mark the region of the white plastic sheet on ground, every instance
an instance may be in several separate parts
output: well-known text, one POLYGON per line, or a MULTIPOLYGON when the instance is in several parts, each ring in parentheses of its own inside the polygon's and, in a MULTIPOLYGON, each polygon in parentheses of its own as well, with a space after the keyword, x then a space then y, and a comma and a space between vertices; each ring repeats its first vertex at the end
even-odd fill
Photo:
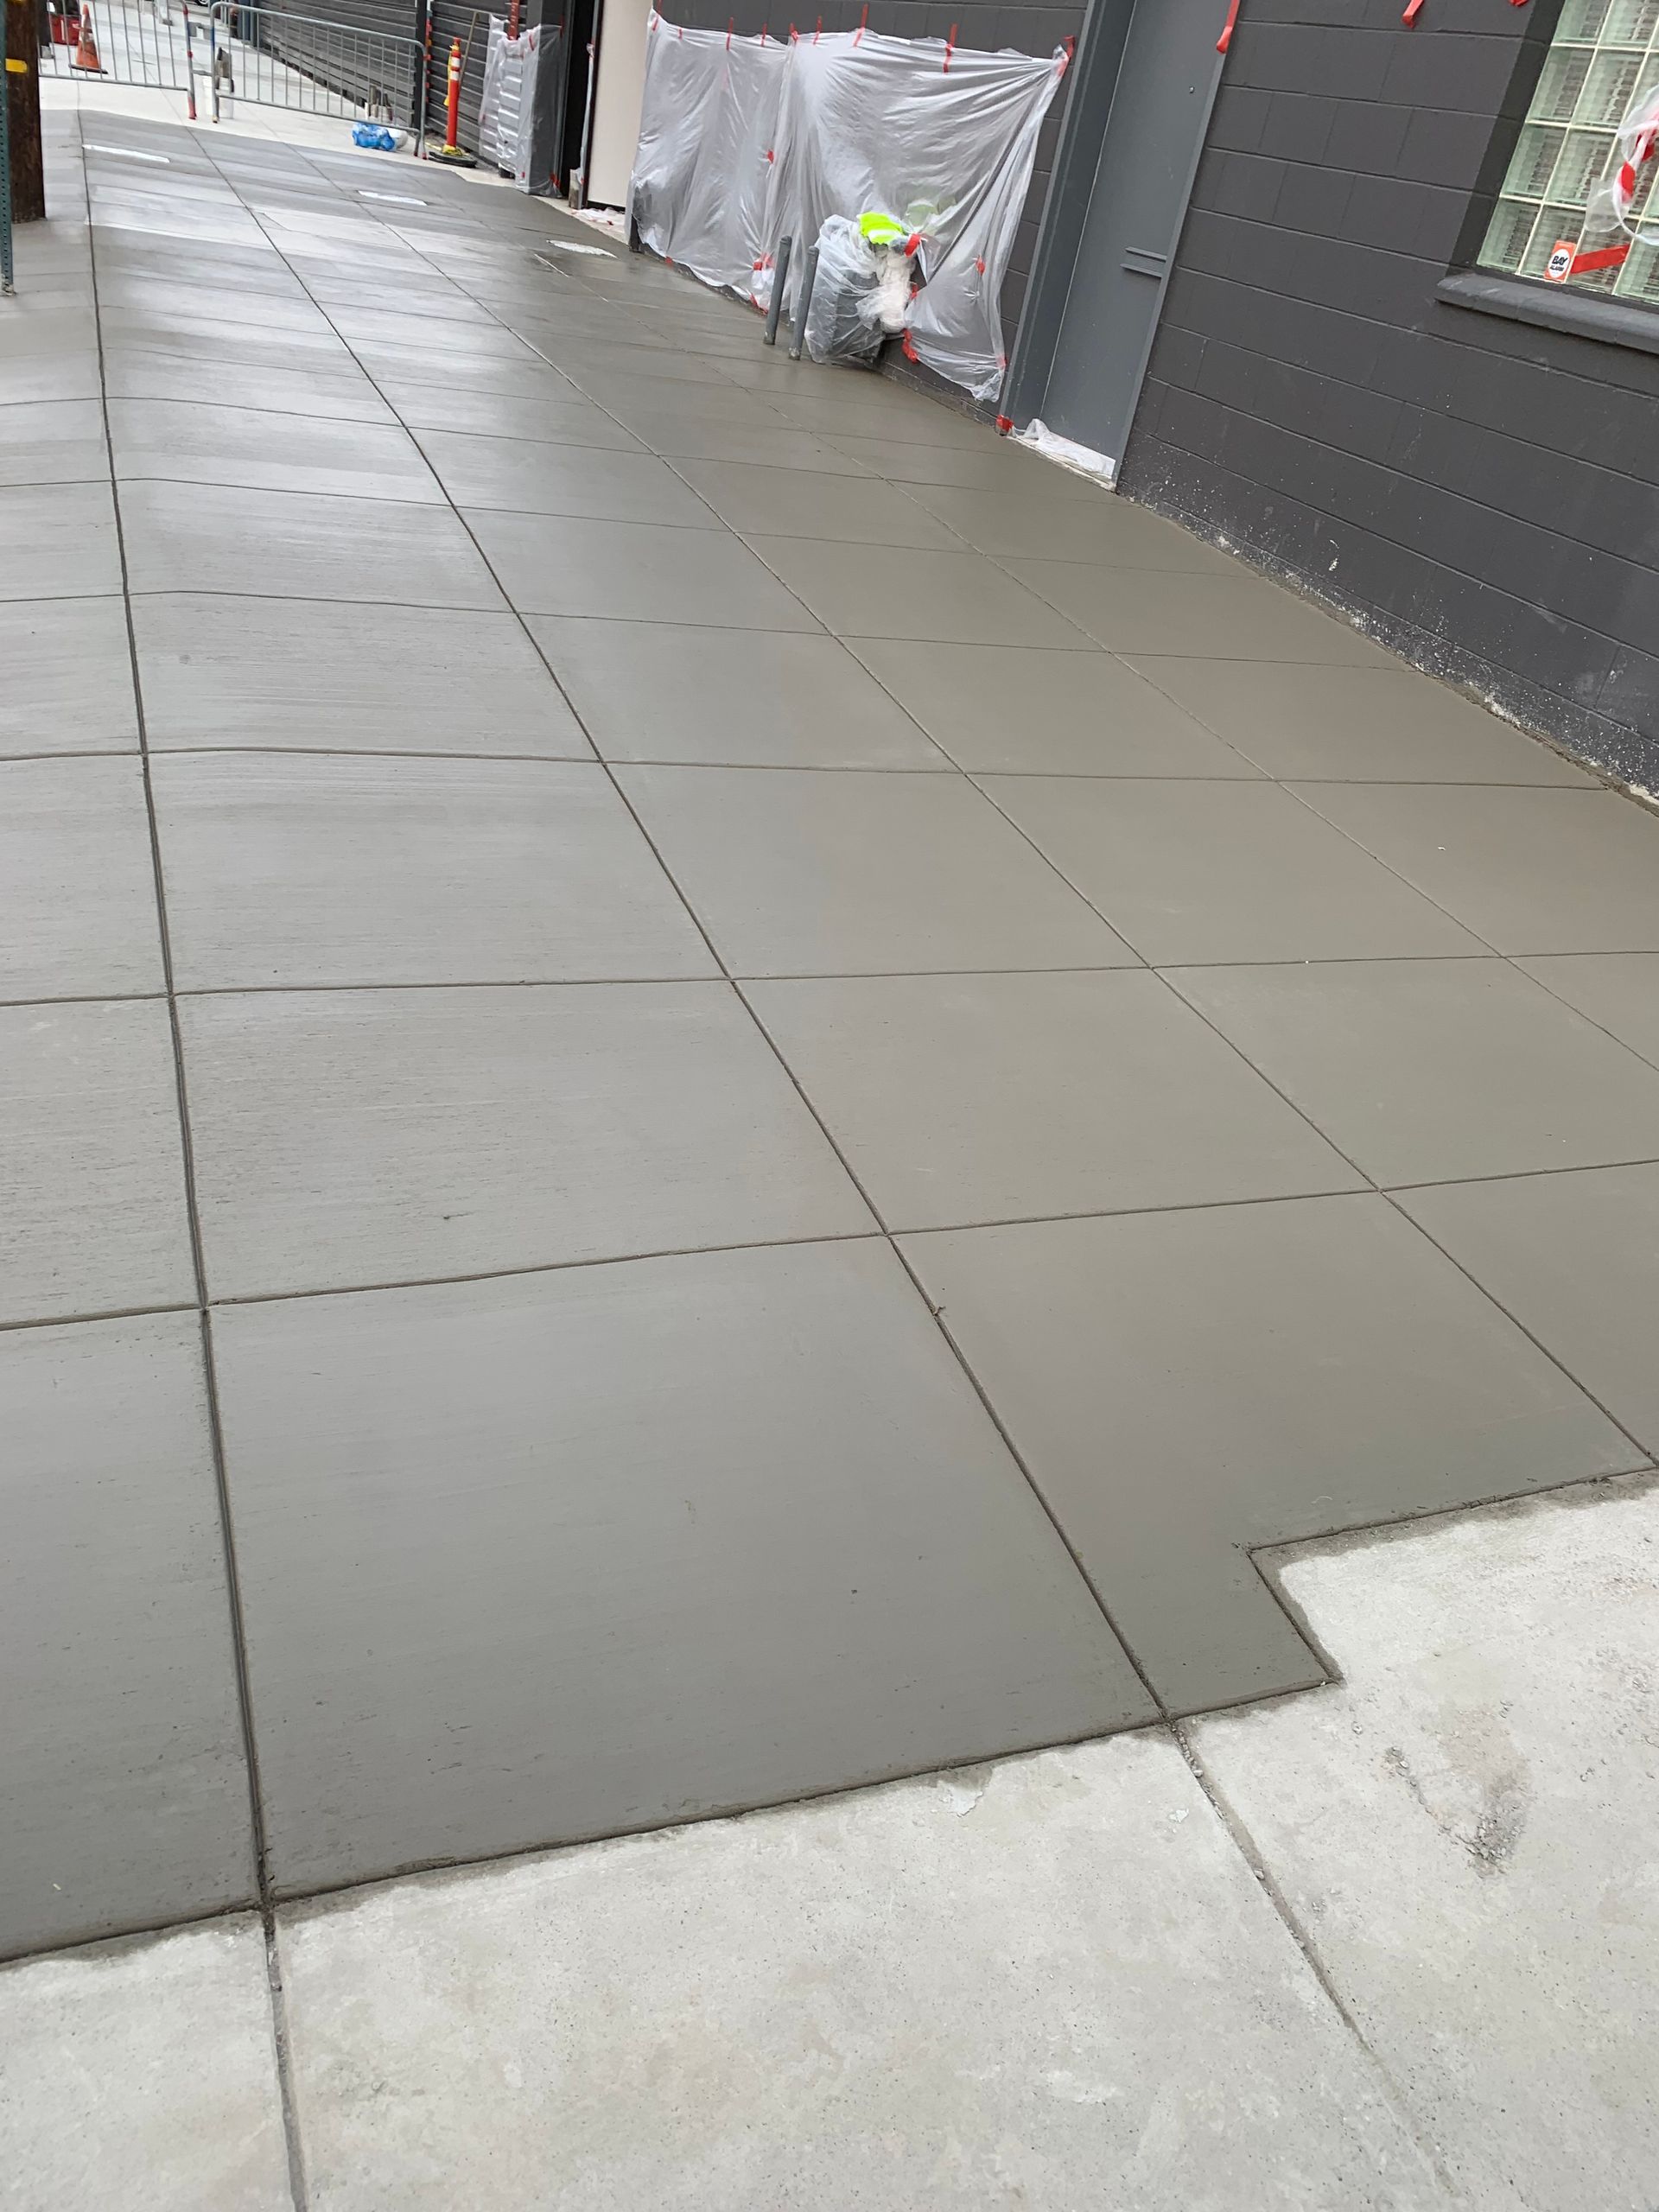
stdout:
POLYGON ((1116 474, 1116 463, 1111 458, 1050 429, 1040 418, 1033 418, 1024 429, 1014 434, 1015 442, 1023 444, 1059 465, 1109 485, 1116 474))
POLYGON ((640 139, 629 206, 645 245, 710 283, 743 291, 763 306, 770 297, 772 254, 784 234, 794 240, 791 292, 825 219, 881 211, 924 232, 916 261, 925 283, 910 308, 908 342, 916 357, 982 401, 995 397, 1006 366, 1001 319, 1001 290, 1033 168, 1037 137, 1066 64, 1063 52, 1044 59, 852 31, 779 42, 680 28, 654 15, 649 30, 640 139))
POLYGON ((512 177, 521 189, 529 190, 531 136, 542 32, 542 26, 531 26, 517 38, 507 37, 505 18, 489 17, 486 51, 479 117, 479 151, 480 158, 512 177))

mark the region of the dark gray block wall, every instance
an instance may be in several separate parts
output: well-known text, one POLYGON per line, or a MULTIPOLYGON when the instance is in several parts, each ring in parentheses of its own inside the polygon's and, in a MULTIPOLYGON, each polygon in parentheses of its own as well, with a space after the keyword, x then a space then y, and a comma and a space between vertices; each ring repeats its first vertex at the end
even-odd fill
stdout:
POLYGON ((1122 477, 1127 493, 1220 536, 1370 622, 1384 640, 1433 672, 1475 688, 1593 762, 1652 786, 1659 778, 1659 355, 1437 302, 1436 285, 1479 226, 1477 194, 1492 189, 1512 126, 1503 118, 1523 112, 1560 0, 1427 0, 1414 29, 1402 26, 1402 0, 1244 0, 1122 477))
MULTIPOLYGON (((946 37, 954 29, 959 46, 992 51, 1006 48, 1043 56, 1082 32, 1087 0, 1065 6, 1036 4, 1034 0, 1004 0, 1004 4, 982 4, 981 0, 962 0, 962 4, 931 4, 931 0, 870 0, 867 26, 874 31, 905 38, 946 37)), ((787 35, 791 24, 803 35, 855 29, 864 11, 860 0, 662 0, 664 17, 690 27, 726 29, 729 19, 739 35, 787 35)), ((1002 310, 1005 334, 1011 346, 1029 277, 1069 86, 1064 79, 1039 137, 1033 181, 1004 287, 1002 310)))

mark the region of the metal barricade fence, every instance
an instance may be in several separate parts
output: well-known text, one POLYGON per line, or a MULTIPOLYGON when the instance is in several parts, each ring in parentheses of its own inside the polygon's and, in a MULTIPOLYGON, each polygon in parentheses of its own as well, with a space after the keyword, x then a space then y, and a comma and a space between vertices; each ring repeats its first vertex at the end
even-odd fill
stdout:
MULTIPOLYGON (((48 0, 46 35, 41 45, 41 66, 42 77, 105 82, 189 92, 191 86, 183 23, 188 11, 167 0, 129 5, 129 0, 89 0, 84 12, 78 0, 48 0), (96 68, 83 66, 88 55, 96 60, 96 68), (82 42, 90 33, 90 48, 82 42)), ((201 24, 205 12, 198 8, 195 20, 201 24)))
POLYGON ((378 120, 412 132, 423 151, 426 96, 423 43, 417 38, 290 12, 285 8, 214 0, 212 6, 191 8, 181 0, 48 0, 49 41, 42 43, 41 71, 61 79, 98 78, 109 82, 181 92, 190 98, 193 114, 218 122, 229 104, 238 103, 346 119, 378 120), (82 66, 89 53, 82 36, 90 22, 97 73, 82 66))
POLYGON ((211 11, 217 49, 231 51, 235 98, 260 105, 380 120, 421 134, 424 115, 424 48, 419 38, 292 12, 284 7, 237 4, 237 0, 215 0, 211 11))

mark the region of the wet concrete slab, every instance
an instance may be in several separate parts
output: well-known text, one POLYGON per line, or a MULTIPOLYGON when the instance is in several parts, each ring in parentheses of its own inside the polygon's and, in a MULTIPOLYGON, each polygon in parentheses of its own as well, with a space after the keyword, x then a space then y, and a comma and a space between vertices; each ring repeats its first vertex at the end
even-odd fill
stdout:
POLYGON ((1260 1546, 1642 1466, 1647 1456, 1486 1294, 1381 1195, 1335 1197, 965 1230, 902 1240, 923 1283, 1167 1709, 1188 1713, 1324 1680, 1325 1669, 1261 1577, 1250 1555, 1260 1546))
POLYGON ((1203 1021, 1181 1006, 1161 979, 1141 969, 1108 969, 1050 974, 883 976, 750 983, 746 995, 810 1097, 829 1122, 888 1228, 910 1230, 1017 1218, 1144 1211, 1174 1200, 1189 1206, 1363 1187, 1362 1176, 1203 1021))
POLYGON ((8 675, 0 702, 0 754, 24 756, 137 749, 137 732, 125 604, 118 595, 0 602, 0 656, 8 675))
POLYGON ((3 1191, 5 1232, 0 1249, 0 1324, 64 1319, 95 1313, 194 1304, 195 1294, 175 1052, 168 1007, 161 998, 124 1001, 76 1001, 0 1007, 0 1130, 3 1130, 3 1191))
POLYGON ((1574 1168, 1659 1157, 1659 1071, 1504 961, 1448 959, 1183 969, 1175 987, 1369 1175, 1388 1186, 1574 1168))
POLYGON ((0 1957, 175 1921, 253 1902, 255 1880, 227 1578, 220 1529, 200 1320, 194 1312, 0 1332, 0 1385, 7 1410, 5 1595, 0 1621, 8 1692, 3 1713, 5 1902, 0 1922, 0 1957))
POLYGON ((1147 960, 1160 968, 1224 962, 1314 962, 1478 953, 1481 942, 1379 862, 1372 862, 1278 784, 1146 778, 1124 785, 998 775, 984 781, 987 793, 1147 960))
POLYGON ((367 205, 361 162, 130 122, 176 164, 136 179, 95 156, 92 217, 40 242, 65 300, 0 366, 0 450, 51 480, 1 486, 1 985, 22 1077, 0 1078, 0 1145, 16 1181, 0 1351, 36 1412, 16 1474, 22 1618, 73 1623, 67 1658, 25 1628, 28 1864, 73 1869, 62 1897, 30 1879, 0 1940, 11 1951, 249 1902, 253 1824, 241 1763, 244 1686, 274 1885, 289 1897, 410 1866, 608 1834, 1142 1724, 1325 1679, 1325 1662, 1262 1578, 1261 1546, 1642 1465, 1656 1443, 1643 1333, 1656 1109, 1654 817, 1237 563, 911 390, 764 354, 755 319, 624 251, 550 268, 555 211, 435 173, 421 211, 367 205), (105 396, 115 452, 82 453, 105 396))
POLYGON ((247 594, 167 592, 137 599, 132 613, 149 747, 153 750, 248 749, 523 756, 591 760, 593 750, 576 720, 547 682, 546 664, 511 613, 450 610, 435 627, 428 609, 312 600, 299 605, 247 594), (304 636, 304 652, 289 651, 296 623, 304 636))
POLYGON ((659 1252, 869 1233, 874 1222, 816 1122, 728 983, 229 994, 193 999, 181 1009, 206 1264, 214 1296, 240 1298, 493 1273, 659 1252))
POLYGON ((851 774, 670 767, 623 767, 618 778, 731 972, 751 976, 1135 965, 1135 954, 965 778, 929 774, 851 774))
POLYGON ((158 992, 163 986, 163 967, 143 776, 138 759, 128 757, 21 758, 0 761, 0 1001, 100 997, 158 992))
POLYGON ((712 974, 715 964, 614 790, 599 766, 575 762, 174 752, 151 764, 176 970, 185 989, 645 979, 712 974))
POLYGON ((771 1801, 1152 1719, 1156 1710, 893 1251, 875 1237, 559 1270, 469 1284, 219 1308, 213 1329, 275 1881, 289 1891, 771 1801))
POLYGON ((686 624, 532 616, 527 626, 600 753, 607 760, 782 767, 949 769, 950 761, 904 709, 839 641, 821 634, 751 632, 736 641, 726 629, 686 624))

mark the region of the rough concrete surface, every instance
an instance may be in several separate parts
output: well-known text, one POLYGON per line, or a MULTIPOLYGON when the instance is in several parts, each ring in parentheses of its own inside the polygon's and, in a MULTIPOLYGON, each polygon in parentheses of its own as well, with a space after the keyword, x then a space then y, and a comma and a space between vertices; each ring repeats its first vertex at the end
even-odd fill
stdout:
POLYGON ((264 1937, 257 1920, 246 1917, 174 1934, 162 1939, 69 1953, 0 1972, 0 2204, 10 2212, 292 2212, 276 2067, 264 1937))
POLYGON ((1189 1724, 1202 1763, 1249 1835, 1370 2045, 1395 2079, 1469 2212, 1645 2212, 1659 2200, 1659 1491, 1641 1478, 1303 1553, 1285 1565, 1282 1582, 1346 1677, 1341 1689, 1189 1724))
POLYGON ((410 1884, 291 1918, 283 1937, 314 2212, 449 2212, 460 2195, 494 2212, 882 2208, 1128 2206, 1211 2212, 1265 2203, 1320 2212, 1428 2208, 1438 2201, 1431 2171, 1167 1737, 1147 1734, 1038 1756, 747 1820, 709 1825, 449 1880, 410 1884))

